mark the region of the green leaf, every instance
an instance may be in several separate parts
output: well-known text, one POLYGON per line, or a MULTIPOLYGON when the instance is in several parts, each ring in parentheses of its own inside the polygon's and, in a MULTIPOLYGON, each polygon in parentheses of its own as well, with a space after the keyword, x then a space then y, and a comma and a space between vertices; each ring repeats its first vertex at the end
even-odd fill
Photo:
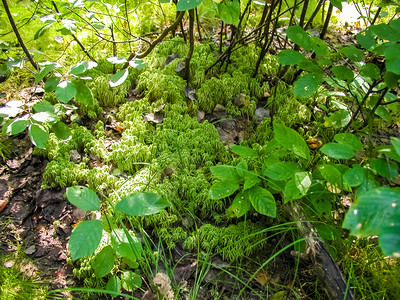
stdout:
POLYGON ((398 84, 400 78, 400 75, 395 74, 391 72, 386 71, 384 75, 384 81, 388 88, 391 89, 395 88, 399 85, 398 84))
POLYGON ((241 192, 237 194, 230 207, 227 209, 226 214, 229 216, 233 214, 236 218, 238 218, 242 216, 248 212, 251 207, 251 204, 248 198, 248 191, 244 191, 246 192, 241 192))
POLYGON ((332 0, 330 1, 333 6, 337 8, 341 11, 342 11, 342 0, 332 0))
POLYGON ((274 198, 272 194, 268 191, 259 186, 255 186, 248 190, 247 189, 247 194, 250 201, 250 202, 255 210, 261 214, 271 217, 275 218, 276 216, 276 203, 274 198))
POLYGON ((299 98, 305 98, 309 97, 315 93, 321 85, 324 80, 322 74, 320 73, 312 73, 301 76, 294 84, 293 89, 293 91, 294 95, 299 98))
POLYGON ((18 107, 10 107, 6 105, 6 106, 0 108, 0 117, 14 117, 20 113, 24 110, 18 107))
POLYGON ((395 74, 400 75, 400 54, 399 56, 400 50, 400 44, 396 44, 389 47, 384 51, 385 60, 386 70, 395 74))
POLYGON ((352 70, 345 66, 338 65, 340 66, 335 66, 331 68, 332 72, 333 72, 334 76, 340 80, 344 80, 348 82, 349 84, 354 78, 354 74, 352 70))
POLYGON ((53 23, 49 23, 47 24, 46 24, 38 30, 37 31, 34 36, 34 40, 36 40, 45 34, 49 28, 53 25, 53 23))
POLYGON ((245 176, 245 180, 243 188, 243 190, 246 190, 260 183, 261 181, 261 180, 255 173, 251 172, 246 172, 245 176))
POLYGON ((383 40, 387 40, 393 42, 399 42, 400 40, 400 31, 396 30, 391 26, 389 24, 385 24, 381 23, 381 24, 370 26, 369 29, 370 30, 381 39, 383 40))
POLYGON ((50 92, 54 91, 57 87, 60 81, 60 77, 55 76, 51 76, 53 77, 48 78, 45 83, 44 85, 44 89, 46 92, 50 92))
POLYGON ((391 137, 390 139, 393 146, 398 155, 400 156, 400 139, 395 137, 391 137))
POLYGON ((283 180, 287 180, 293 177, 294 173, 297 171, 298 167, 296 163, 292 162, 278 162, 267 166, 266 167, 263 172, 263 175, 268 177, 274 180, 283 181, 283 180))
POLYGON ((333 113, 328 117, 325 119, 324 126, 327 127, 332 127, 337 129, 342 128, 348 124, 348 123, 351 119, 351 111, 343 109, 333 113))
POLYGON ((72 260, 76 260, 82 257, 92 255, 97 248, 101 240, 102 234, 102 223, 98 220, 91 220, 87 221, 84 221, 78 224, 72 232, 69 241, 69 250, 71 254, 72 260))
POLYGON ((248 171, 248 166, 246 161, 242 161, 238 163, 236 167, 236 171, 239 176, 244 177, 247 172, 245 171, 248 171))
POLYGON ((126 290, 131 292, 141 287, 142 281, 140 275, 138 275, 138 274, 128 270, 129 271, 123 271, 121 276, 122 286, 126 290))
POLYGON ((32 143, 37 147, 40 148, 46 148, 49 137, 49 133, 40 125, 38 124, 32 124, 29 128, 28 132, 32 143))
POLYGON ((130 61, 129 60, 129 65, 133 68, 139 69, 140 70, 145 68, 145 62, 141 59, 134 59, 130 61))
POLYGON ((41 81, 44 77, 57 67, 57 64, 55 63, 48 63, 36 74, 35 78, 35 82, 37 83, 41 81))
POLYGON ((118 72, 112 76, 110 81, 109 82, 110 87, 115 87, 120 85, 125 82, 125 81, 128 77, 129 73, 128 69, 126 69, 118 72))
MULTIPOLYGON (((329 49, 325 42, 318 37, 315 36, 310 38, 312 43, 312 49, 319 58, 322 58, 329 57, 329 49)), ((330 64, 330 61, 329 62, 330 64)))
POLYGON ((361 74, 363 77, 367 77, 373 79, 380 79, 381 77, 379 67, 372 63, 368 63, 364 65, 363 65, 361 69, 361 74))
POLYGON ((344 47, 340 49, 340 53, 343 53, 345 56, 354 61, 362 61, 364 57, 363 52, 355 47, 356 46, 351 45, 351 46, 344 47))
POLYGON ((375 110, 375 114, 377 115, 383 120, 387 122, 391 122, 392 118, 391 114, 390 113, 387 108, 381 105, 375 110))
POLYGON ((343 185, 342 174, 335 166, 331 165, 325 165, 327 164, 323 165, 318 165, 318 169, 325 180, 329 183, 330 183, 331 188, 330 190, 334 192, 339 192, 343 189, 343 185))
POLYGON ((353 167, 345 172, 343 176, 343 178, 344 182, 348 184, 349 186, 354 187, 361 185, 365 180, 365 169, 363 168, 359 165, 353 165, 353 167))
POLYGON ((58 101, 65 103, 67 103, 73 98, 74 98, 77 92, 77 91, 73 83, 69 81, 61 81, 57 86, 55 91, 55 95, 58 101))
POLYGON ((108 245, 108 246, 104 247, 94 258, 91 262, 91 266, 93 267, 95 277, 100 278, 105 276, 109 274, 112 269, 114 265, 114 261, 115 257, 113 248, 112 247, 108 245))
POLYGON ((303 158, 309 161, 310 157, 310 151, 306 143, 302 137, 294 130, 285 126, 281 125, 278 123, 274 122, 273 127, 276 140, 283 146, 294 153, 295 155, 303 158))
POLYGON ((226 181, 217 181, 212 184, 212 185, 209 191, 209 197, 212 199, 216 200, 225 198, 231 195, 237 190, 239 189, 239 184, 234 182, 226 181))
POLYGON ((58 119, 57 115, 52 112, 45 111, 43 112, 39 112, 32 115, 32 119, 37 122, 43 123, 46 122, 50 123, 54 123, 58 121, 58 119))
POLYGON ((77 28, 77 26, 74 20, 72 19, 64 19, 66 18, 62 19, 62 23, 64 26, 62 33, 66 35, 73 34, 76 32, 77 28))
POLYGON ((359 138, 353 134, 349 133, 339 133, 341 134, 337 134, 334 136, 334 140, 338 143, 342 144, 346 144, 350 146, 354 151, 361 151, 363 150, 363 146, 359 138))
POLYGON ((309 35, 304 31, 304 29, 299 26, 295 25, 297 26, 292 26, 287 29, 286 32, 287 36, 295 43, 299 46, 308 51, 312 50, 311 49, 313 44, 311 39, 309 35))
POLYGON ((295 65, 300 63, 305 60, 305 59, 304 55, 297 51, 291 50, 281 50, 277 57, 280 64, 285 65, 295 65))
POLYGON ((108 281, 106 286, 106 290, 109 291, 115 292, 116 293, 120 293, 121 289, 121 280, 116 276, 112 276, 108 281))
POLYGON ((217 4, 219 17, 220 17, 223 22, 227 24, 231 24, 235 26, 238 26, 239 22, 240 12, 240 4, 238 0, 232 0, 234 1, 226 0, 217 4))
POLYGON ((12 123, 7 126, 6 133, 10 133, 10 135, 14 135, 23 132, 30 123, 28 120, 24 119, 16 119, 12 121, 12 123))
POLYGON ((136 260, 141 258, 141 253, 143 249, 140 240, 135 236, 133 232, 122 229, 116 229, 111 232, 111 243, 114 249, 119 256, 130 259, 130 263, 137 261, 136 260))
POLYGON ((85 61, 78 63, 76 66, 71 69, 69 73, 75 75, 79 75, 84 73, 88 68, 88 62, 86 61, 85 61))
POLYGON ((236 145, 232 145, 231 150, 234 153, 244 158, 253 158, 258 156, 258 155, 257 151, 248 147, 244 146, 236 145))
POLYGON ((320 150, 321 152, 330 157, 337 159, 348 159, 353 158, 355 154, 351 146, 350 146, 346 144, 330 143, 326 143, 320 150))
POLYGON ((311 185, 304 198, 309 201, 312 205, 313 209, 319 217, 324 217, 331 218, 332 207, 332 203, 334 202, 333 194, 327 190, 325 186, 320 182, 316 182, 311 185))
POLYGON ((235 168, 231 166, 223 165, 216 165, 218 166, 214 166, 210 167, 211 174, 217 179, 224 181, 229 181, 234 183, 238 183, 242 180, 241 179, 238 175, 235 168))
POLYGON ((394 162, 388 162, 387 160, 379 158, 374 158, 370 160, 370 167, 378 173, 379 175, 384 177, 390 180, 392 180, 396 179, 398 175, 398 170, 397 172, 398 167, 396 163, 394 162))
POLYGON ((190 10, 195 8, 202 3, 203 0, 178 0, 176 7, 177 11, 183 11, 190 10))
POLYGON ((57 138, 61 140, 67 140, 71 135, 71 131, 67 125, 61 121, 59 121, 52 125, 52 129, 57 138))
POLYGON ((368 50, 370 50, 375 44, 375 40, 374 36, 371 32, 371 31, 367 29, 357 34, 356 37, 357 40, 362 47, 368 50))
POLYGON ((66 195, 69 202, 74 205, 78 207, 79 209, 87 211, 96 211, 100 209, 100 201, 96 193, 90 189, 86 187, 82 186, 75 186, 71 187, 68 187, 66 191, 66 195))
POLYGON ((170 204, 159 195, 154 193, 146 192, 144 193, 135 193, 121 199, 121 201, 116 205, 116 209, 131 216, 142 216, 154 214, 159 212, 170 204))
POLYGON ((93 96, 91 92, 87 86, 79 81, 74 81, 74 84, 77 90, 76 96, 76 101, 82 104, 91 105, 93 105, 93 96))
POLYGON ((398 190, 387 188, 376 188, 359 195, 357 203, 353 204, 346 215, 344 220, 343 227, 351 230, 351 234, 363 237, 378 235, 379 237, 379 243, 383 251, 384 255, 400 256, 400 247, 399 243, 400 235, 400 230, 399 226, 400 222, 400 194, 398 190))

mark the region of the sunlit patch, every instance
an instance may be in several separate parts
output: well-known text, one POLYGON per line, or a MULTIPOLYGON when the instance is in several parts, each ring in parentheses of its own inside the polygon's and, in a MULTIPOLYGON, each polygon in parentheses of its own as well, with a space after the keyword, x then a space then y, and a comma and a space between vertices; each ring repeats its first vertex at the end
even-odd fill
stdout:
POLYGON ((357 215, 358 214, 358 210, 356 208, 354 211, 354 215, 357 215))
POLYGON ((356 229, 361 229, 362 225, 360 222, 358 225, 357 223, 356 229))
POLYGON ((397 205, 397 203, 393 202, 392 205, 392 207, 396 207, 397 205))

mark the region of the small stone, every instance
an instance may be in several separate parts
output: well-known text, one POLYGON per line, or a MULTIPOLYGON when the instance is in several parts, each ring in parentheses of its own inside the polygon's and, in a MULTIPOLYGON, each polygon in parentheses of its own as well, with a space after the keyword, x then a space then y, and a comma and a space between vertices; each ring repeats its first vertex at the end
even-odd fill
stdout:
POLYGON ((74 150, 71 151, 70 156, 70 160, 75 163, 79 163, 80 162, 82 158, 78 151, 74 149, 74 150))
POLYGON ((10 268, 14 266, 15 262, 16 261, 11 260, 4 263, 4 265, 5 268, 10 268))
POLYGON ((32 245, 25 250, 25 254, 30 255, 36 252, 36 248, 35 245, 32 245))
POLYGON ((266 118, 270 117, 270 111, 261 107, 260 107, 255 110, 255 115, 257 118, 256 123, 259 124, 266 118))
POLYGON ((198 122, 200 122, 204 120, 205 116, 205 112, 203 111, 198 111, 197 114, 197 118, 198 122))
POLYGON ((222 105, 220 104, 216 104, 216 106, 215 106, 213 111, 214 113, 217 112, 223 112, 227 109, 222 105))

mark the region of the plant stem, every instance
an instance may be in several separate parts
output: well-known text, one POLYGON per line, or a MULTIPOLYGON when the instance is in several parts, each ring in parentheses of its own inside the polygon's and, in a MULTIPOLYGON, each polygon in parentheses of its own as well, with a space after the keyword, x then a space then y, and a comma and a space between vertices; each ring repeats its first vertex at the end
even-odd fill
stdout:
POLYGON ((184 78, 189 86, 190 80, 190 63, 194 49, 194 36, 193 32, 194 22, 194 9, 190 9, 192 10, 189 10, 189 51, 186 58, 185 63, 185 73, 184 78))

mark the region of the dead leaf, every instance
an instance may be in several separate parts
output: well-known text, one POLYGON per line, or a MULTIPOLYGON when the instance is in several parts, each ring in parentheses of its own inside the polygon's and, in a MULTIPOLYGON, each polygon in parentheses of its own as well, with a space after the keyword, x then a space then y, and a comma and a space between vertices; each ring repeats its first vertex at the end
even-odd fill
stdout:
POLYGON ((6 200, 0 200, 0 212, 4 210, 4 209, 8 203, 10 201, 6 200))
POLYGON ((265 286, 271 279, 271 278, 267 273, 263 272, 258 272, 255 276, 256 281, 262 285, 263 286, 265 286))

